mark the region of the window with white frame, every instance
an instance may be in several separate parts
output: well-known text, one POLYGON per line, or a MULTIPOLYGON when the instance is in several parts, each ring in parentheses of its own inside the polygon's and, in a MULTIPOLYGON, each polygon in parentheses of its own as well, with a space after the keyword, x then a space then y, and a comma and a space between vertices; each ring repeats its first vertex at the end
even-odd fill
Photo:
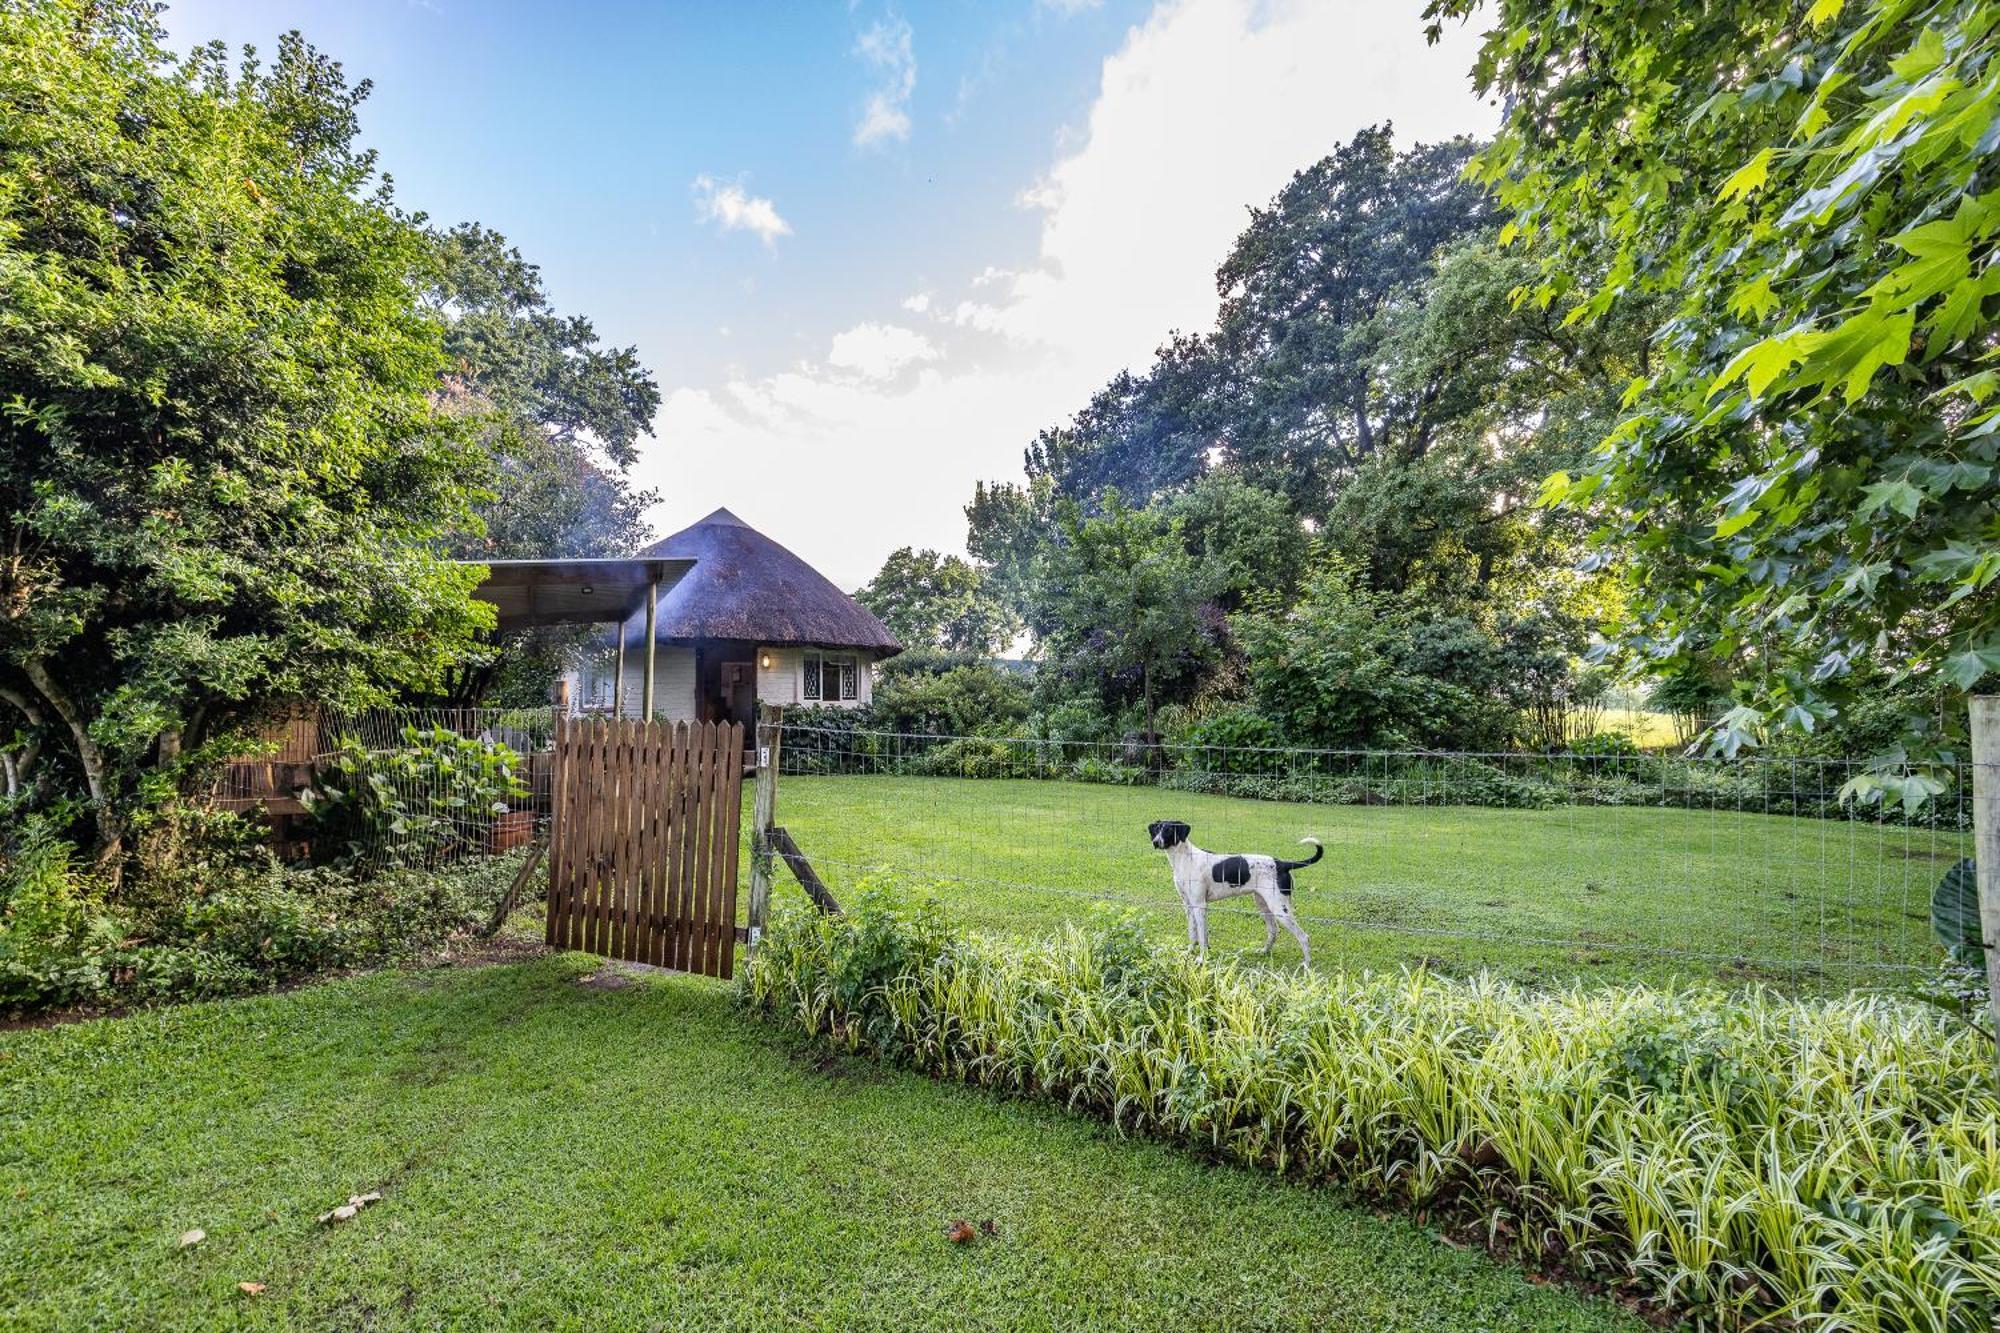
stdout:
POLYGON ((854 701, 858 699, 859 662, 855 656, 808 652, 803 656, 801 693, 803 700, 817 702, 854 701))

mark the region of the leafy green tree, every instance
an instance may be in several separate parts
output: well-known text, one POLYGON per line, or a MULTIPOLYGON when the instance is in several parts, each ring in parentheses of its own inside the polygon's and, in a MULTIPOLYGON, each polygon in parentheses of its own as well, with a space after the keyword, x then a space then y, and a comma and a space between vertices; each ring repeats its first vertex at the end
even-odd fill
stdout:
POLYGON ((1401 325, 1420 313, 1438 249, 1494 225, 1493 208, 1480 189, 1460 178, 1474 145, 1464 139, 1397 152, 1387 125, 1368 129, 1295 177, 1266 208, 1257 209, 1215 275, 1221 303, 1216 327, 1203 334, 1172 333, 1143 374, 1121 371, 1064 426, 1043 431, 1026 453, 1027 471, 1088 508, 1107 486, 1143 501, 1182 487, 1215 466, 1232 467, 1247 481, 1286 496, 1298 514, 1323 518, 1336 488, 1380 450, 1421 456, 1443 423, 1480 397, 1458 367, 1436 360, 1428 380, 1391 376, 1386 345, 1401 325))
POLYGON ((1018 631, 1018 620, 988 592, 982 572, 963 557, 904 547, 892 552, 874 578, 855 594, 857 600, 877 614, 906 647, 927 647, 986 655, 1000 652, 1018 631))
POLYGON ((499 472, 493 495, 480 506, 481 525, 459 541, 464 556, 546 558, 615 555, 633 552, 651 536, 642 514, 657 496, 631 490, 624 476, 661 403, 658 384, 633 347, 603 348, 589 319, 554 312, 538 272, 501 234, 473 222, 433 235, 437 263, 423 296, 442 322, 449 367, 445 394, 455 408, 475 413, 499 472))
POLYGON ((1420 457, 1449 411, 1450 374, 1417 383, 1389 378, 1382 344, 1420 299, 1440 246, 1491 226, 1491 206, 1460 175, 1475 146, 1463 139, 1396 152, 1388 125, 1364 130, 1323 160, 1298 173, 1267 208, 1257 209, 1216 276, 1222 302, 1212 342, 1224 403, 1214 414, 1227 428, 1218 445, 1250 478, 1289 495, 1302 513, 1321 516, 1336 485, 1379 451, 1420 457))
POLYGON ((1617 421, 1622 388, 1645 367, 1649 333, 1643 305, 1586 328, 1562 327, 1562 310, 1515 302, 1514 293, 1536 273, 1531 260, 1500 248, 1486 232, 1454 243, 1438 254, 1433 272, 1411 299, 1397 301, 1383 317, 1388 327, 1380 351, 1384 377, 1398 396, 1430 398, 1433 428, 1374 454, 1337 490, 1326 529, 1336 547, 1363 566, 1373 587, 1416 591, 1457 606, 1487 600, 1513 564, 1530 559, 1546 567, 1574 561, 1584 525, 1577 516, 1538 511, 1534 504, 1546 475, 1579 462, 1617 421))
POLYGON ((88 798, 99 865, 117 875, 135 818, 260 708, 289 697, 356 705, 438 679, 491 616, 468 596, 477 573, 448 562, 444 539, 464 527, 485 462, 467 430, 433 403, 444 365, 439 326, 415 297, 430 249, 355 144, 356 107, 367 92, 293 34, 268 66, 247 55, 234 72, 219 45, 176 59, 163 48, 152 6, 131 0, 29 0, 0 7, 0 542, 0 697, 40 733, 88 798))
POLYGON ((1418 599, 1371 589, 1359 567, 1336 554, 1315 564, 1295 604, 1273 596, 1258 599, 1232 623, 1246 656, 1252 697, 1260 713, 1276 721, 1288 744, 1340 747, 1486 749, 1510 740, 1515 708, 1499 692, 1508 668, 1495 641, 1468 617, 1430 614, 1418 599))
POLYGON ((1056 489, 1046 476, 1022 484, 1002 482, 976 483, 973 500, 964 508, 968 525, 967 550, 991 595, 1038 634, 1046 633, 1046 625, 1035 621, 1036 566, 1055 532, 1056 489))
MULTIPOLYGON (((1669 303, 1651 367, 1627 387, 1628 411, 1584 469, 1552 481, 1548 498, 1591 514, 1601 555, 1629 579, 1631 615, 1620 641, 1635 664, 1669 673, 1702 656, 1735 674, 1739 699, 1716 738, 1730 750, 1777 726, 1816 727, 1851 705, 1865 664, 1971 691, 2000 669, 1999 377, 1990 364, 2000 273, 2000 201, 1992 165, 2000 134, 2000 5, 1990 0, 1829 0, 1556 4, 1546 0, 1500 0, 1474 79, 1511 106, 1506 128, 1476 167, 1513 216, 1504 234, 1531 247, 1542 270, 1522 295, 1531 304, 1571 303, 1572 327, 1611 317, 1633 300, 1669 303)), ((1936 746, 1939 710, 1907 717, 1910 743, 1936 746)), ((1431 0, 1434 27, 1478 8, 1480 0, 1431 0)), ((1903 787, 1913 800, 1936 785, 1922 776, 1903 787)))
POLYGON ((1100 673, 1137 672, 1147 737, 1155 736, 1156 687, 1169 674, 1206 654, 1210 639, 1201 613, 1213 590, 1204 572, 1187 550, 1180 521, 1128 506, 1114 487, 1103 494, 1101 513, 1088 517, 1074 501, 1062 500, 1057 509, 1058 540, 1043 556, 1039 587, 1056 651, 1073 663, 1093 665, 1100 673))
MULTIPOLYGON (((473 223, 431 235, 436 258, 423 291, 424 301, 443 324, 448 367, 442 401, 474 423, 496 470, 491 492, 478 507, 478 522, 456 536, 452 546, 464 558, 547 558, 622 555, 638 550, 652 535, 643 515, 657 495, 633 490, 626 476, 660 403, 659 388, 633 348, 604 348, 588 319, 554 312, 537 269, 497 232, 473 223)), ((558 626, 513 631, 484 659, 469 661, 445 683, 445 694, 455 702, 541 703, 554 679, 583 655, 595 632, 588 628, 558 626)))
POLYGON ((1295 591, 1309 555, 1311 541, 1283 495, 1251 485, 1232 473, 1219 471, 1204 475, 1183 490, 1162 497, 1154 507, 1177 529, 1214 602, 1225 613, 1240 609, 1251 596, 1264 592, 1288 596, 1295 591))
POLYGON ((1043 430, 1025 454, 1029 477, 1047 477, 1063 495, 1088 505, 1108 486, 1143 499, 1196 478, 1209 465, 1209 452, 1226 430, 1221 366, 1207 337, 1172 333, 1143 375, 1123 369, 1064 426, 1043 430))

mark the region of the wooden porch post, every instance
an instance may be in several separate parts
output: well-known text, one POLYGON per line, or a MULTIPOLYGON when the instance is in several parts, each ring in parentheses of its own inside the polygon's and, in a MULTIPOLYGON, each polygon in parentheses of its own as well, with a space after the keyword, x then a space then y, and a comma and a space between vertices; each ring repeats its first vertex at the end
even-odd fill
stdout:
POLYGON ((622 718, 623 714, 622 694, 625 675, 625 651, 623 639, 623 626, 625 622, 621 619, 615 625, 616 643, 614 665, 613 718, 622 718))
POLYGON ((641 711, 643 720, 651 721, 654 714, 655 686, 656 631, 659 584, 657 577, 648 585, 645 620, 645 653, 641 711))

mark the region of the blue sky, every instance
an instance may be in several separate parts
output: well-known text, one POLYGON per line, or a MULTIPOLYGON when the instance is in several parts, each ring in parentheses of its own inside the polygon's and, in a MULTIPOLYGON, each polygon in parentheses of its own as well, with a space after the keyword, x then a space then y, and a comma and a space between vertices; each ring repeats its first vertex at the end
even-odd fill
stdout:
POLYGON ((177 46, 214 38, 268 48, 292 26, 375 87, 362 123, 404 205, 445 223, 474 218, 507 234, 542 271, 559 308, 592 316, 607 341, 636 344, 669 396, 637 475, 664 496, 653 518, 664 533, 724 503, 852 588, 898 544, 958 548, 974 479, 1019 476, 1021 448, 1122 366, 1140 363, 1172 327, 1202 327, 1214 313, 1211 275, 1249 207, 1361 126, 1387 118, 1413 138, 1489 130, 1497 117, 1467 87, 1473 34, 1425 48, 1417 0, 945 0, 931 4, 544 4, 490 0, 178 0, 165 17, 177 46))

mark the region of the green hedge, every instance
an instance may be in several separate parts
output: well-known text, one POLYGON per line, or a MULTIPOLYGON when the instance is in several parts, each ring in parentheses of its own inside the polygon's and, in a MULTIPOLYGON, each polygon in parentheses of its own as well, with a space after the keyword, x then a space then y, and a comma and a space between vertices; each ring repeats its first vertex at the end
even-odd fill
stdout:
POLYGON ((1240 972, 1152 946, 1130 920, 1024 947, 960 933, 928 907, 903 915, 867 893, 847 917, 781 914, 745 972, 742 994, 753 1011, 808 1033, 950 1078, 1041 1097, 1236 1159, 1465 1217, 1584 1278, 1644 1290, 1663 1306, 1723 1322, 1853 1329, 1989 1329, 2000 1310, 2000 1104, 1991 1087, 1991 1043, 1924 1007, 1874 997, 1809 1002, 1768 995, 1617 989, 1530 991, 1489 979, 1453 981, 1421 973, 1323 977, 1240 972))

